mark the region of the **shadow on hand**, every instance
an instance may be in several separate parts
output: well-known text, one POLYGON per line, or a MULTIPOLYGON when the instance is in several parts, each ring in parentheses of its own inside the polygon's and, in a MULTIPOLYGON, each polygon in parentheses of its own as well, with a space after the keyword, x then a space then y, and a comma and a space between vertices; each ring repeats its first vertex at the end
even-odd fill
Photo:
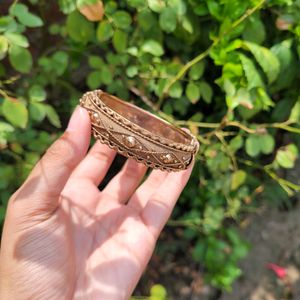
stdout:
MULTIPOLYGON (((128 274, 129 270, 133 273, 132 276, 136 277, 140 272, 140 267, 135 258, 121 255, 115 259, 111 259, 106 262, 96 266, 90 270, 87 266, 88 260, 92 253, 101 247, 117 230, 120 234, 120 227, 127 217, 121 217, 124 206, 110 210, 108 213, 99 216, 90 213, 82 206, 75 204, 69 198, 63 197, 66 204, 66 212, 62 209, 57 210, 54 216, 45 221, 30 228, 20 235, 15 245, 13 256, 24 266, 28 266, 28 269, 33 268, 34 275, 25 279, 24 280, 29 281, 31 286, 39 285, 41 289, 50 289, 55 286, 63 291, 68 291, 68 286, 72 286, 74 299, 98 299, 97 295, 101 294, 102 299, 114 299, 124 293, 124 297, 116 299, 126 299, 126 295, 130 294, 133 290, 135 286, 129 286, 130 279, 125 277, 122 284, 116 290, 116 279, 118 283, 121 278, 111 278, 111 272, 102 272, 115 267, 116 265, 118 270, 124 270, 124 274, 128 274), (74 213, 78 210, 85 220, 84 224, 72 222, 69 213, 74 213), (79 245, 75 245, 75 235, 79 233, 82 238, 79 245), (108 219, 110 222, 104 222, 106 225, 102 227, 103 219, 108 219), (59 280, 58 287, 56 282, 51 282, 52 274, 55 281, 59 280), (74 249, 78 249, 76 255, 74 249)), ((36 294, 36 289, 31 292, 36 294)), ((117 277, 123 275, 119 273, 117 277)))

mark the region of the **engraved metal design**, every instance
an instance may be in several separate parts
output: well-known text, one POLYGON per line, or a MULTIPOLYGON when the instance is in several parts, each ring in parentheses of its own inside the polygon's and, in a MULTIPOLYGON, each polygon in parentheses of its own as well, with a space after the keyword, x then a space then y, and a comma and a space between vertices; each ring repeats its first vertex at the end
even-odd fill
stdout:
POLYGON ((111 148, 116 150, 121 154, 144 164, 149 167, 166 171, 179 171, 187 168, 191 163, 200 146, 193 135, 172 126, 164 121, 137 107, 121 100, 100 90, 93 91, 85 93, 80 100, 80 105, 88 110, 92 124, 92 132, 95 138, 106 144, 111 148), (152 132, 144 128, 138 123, 133 121, 137 116, 146 120, 150 119, 154 125, 158 124, 156 132, 152 132), (169 127, 167 132, 177 137, 177 139, 186 141, 186 143, 181 143, 176 140, 162 134, 157 134, 158 130, 164 133, 165 127, 169 127), (107 100, 100 99, 105 96, 107 100), (127 113, 121 113, 125 109, 127 113), (113 109, 114 105, 118 112, 113 109), (123 109, 118 108, 119 104, 123 109))

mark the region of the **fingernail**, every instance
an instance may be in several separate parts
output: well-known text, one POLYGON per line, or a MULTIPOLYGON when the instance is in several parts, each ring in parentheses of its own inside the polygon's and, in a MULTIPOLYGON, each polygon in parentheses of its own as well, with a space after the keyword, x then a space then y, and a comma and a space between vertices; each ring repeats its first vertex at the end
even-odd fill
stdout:
POLYGON ((77 106, 72 114, 71 118, 70 119, 66 130, 69 131, 74 131, 78 130, 78 126, 79 127, 82 120, 85 112, 83 107, 77 106))

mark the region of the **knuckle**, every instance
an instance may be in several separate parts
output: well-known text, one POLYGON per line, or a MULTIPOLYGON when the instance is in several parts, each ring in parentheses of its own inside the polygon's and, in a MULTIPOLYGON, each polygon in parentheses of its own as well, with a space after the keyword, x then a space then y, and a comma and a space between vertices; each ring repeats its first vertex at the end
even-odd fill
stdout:
POLYGON ((107 152, 103 152, 98 150, 96 151, 94 151, 90 152, 91 157, 98 161, 103 162, 101 163, 106 163, 110 161, 111 159, 111 153, 107 152))
POLYGON ((128 178, 133 179, 137 178, 138 174, 140 173, 139 170, 137 163, 133 161, 129 161, 131 162, 127 163, 125 170, 125 177, 128 178))

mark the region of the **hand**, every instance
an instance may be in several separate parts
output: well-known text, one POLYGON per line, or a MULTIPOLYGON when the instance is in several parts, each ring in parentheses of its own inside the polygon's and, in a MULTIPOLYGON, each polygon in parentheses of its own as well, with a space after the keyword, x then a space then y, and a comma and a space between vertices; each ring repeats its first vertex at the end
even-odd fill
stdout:
POLYGON ((93 299, 98 300, 125 299, 129 298, 151 256, 158 237, 191 173, 192 165, 188 170, 172 173, 153 170, 147 179, 138 186, 146 171, 145 166, 128 159, 121 171, 110 181, 103 191, 98 191, 98 186, 104 177, 114 158, 116 152, 97 142, 86 155, 89 146, 91 127, 87 111, 79 106, 73 114, 66 131, 48 150, 44 156, 37 164, 25 182, 9 201, 2 239, 2 245, 0 255, 0 300, 28 300, 93 299))

